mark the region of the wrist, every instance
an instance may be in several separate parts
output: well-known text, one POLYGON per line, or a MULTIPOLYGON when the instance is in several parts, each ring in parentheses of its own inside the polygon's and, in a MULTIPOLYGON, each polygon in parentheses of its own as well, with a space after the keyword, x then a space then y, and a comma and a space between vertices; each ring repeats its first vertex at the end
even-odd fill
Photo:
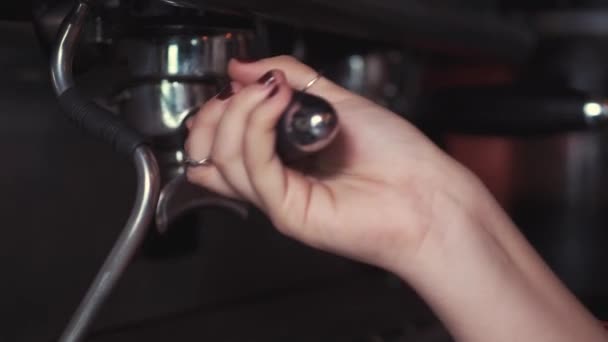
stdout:
POLYGON ((418 222, 424 222, 424 226, 420 233, 408 242, 410 246, 403 246, 402 252, 390 269, 407 281, 411 282, 424 275, 428 269, 434 268, 438 265, 445 265, 449 255, 456 257, 466 251, 478 253, 498 253, 504 258, 504 252, 499 240, 495 237, 496 229, 487 229, 489 224, 495 225, 506 218, 501 209, 479 179, 467 170, 463 170, 456 167, 452 177, 441 176, 450 180, 441 185, 434 191, 430 191, 426 206, 430 209, 422 211, 429 217, 421 218, 418 222))
POLYGON ((559 281, 521 234, 509 218, 483 186, 479 186, 477 195, 466 198, 444 194, 436 199, 435 205, 440 214, 435 214, 427 234, 408 259, 404 258, 391 270, 412 286, 431 307, 457 340, 476 341, 487 341, 490 335, 497 341, 527 340, 544 341, 605 341, 606 335, 589 313, 559 281))
POLYGON ((495 235, 493 230, 488 230, 484 224, 485 219, 472 210, 464 207, 459 203, 444 198, 436 201, 446 202, 436 207, 440 214, 436 214, 424 236, 414 245, 413 252, 403 253, 398 262, 391 270, 403 279, 413 285, 439 281, 448 280, 451 270, 455 270, 479 259, 494 260, 498 263, 503 264, 508 262, 509 256, 495 235))

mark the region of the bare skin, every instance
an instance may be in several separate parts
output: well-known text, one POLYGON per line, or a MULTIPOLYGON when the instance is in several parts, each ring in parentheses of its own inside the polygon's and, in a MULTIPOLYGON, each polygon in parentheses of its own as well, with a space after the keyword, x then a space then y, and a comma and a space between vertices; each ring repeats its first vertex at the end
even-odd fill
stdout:
POLYGON ((307 91, 325 98, 336 108, 341 121, 341 133, 335 143, 307 165, 306 172, 286 167, 276 154, 274 128, 291 97, 292 90, 301 88, 316 75, 313 70, 287 55, 250 63, 230 62, 229 69, 234 94, 215 98, 207 102, 188 124, 190 132, 186 145, 187 154, 196 160, 211 156, 214 166, 188 169, 188 178, 192 182, 222 195, 251 202, 265 212, 279 231, 312 246, 381 267, 400 276, 421 294, 459 341, 475 342, 480 341, 608 341, 602 327, 565 288, 542 261, 475 176, 440 150, 412 125, 395 114, 322 78, 307 91), (262 84, 255 82, 268 71, 272 71, 273 82, 262 84))

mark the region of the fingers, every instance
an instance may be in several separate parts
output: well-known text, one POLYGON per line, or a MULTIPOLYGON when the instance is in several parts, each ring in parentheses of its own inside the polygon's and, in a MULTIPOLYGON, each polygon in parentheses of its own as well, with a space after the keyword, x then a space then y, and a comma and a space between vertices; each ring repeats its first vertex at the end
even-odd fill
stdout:
MULTIPOLYGON (((285 167, 276 153, 276 127, 281 115, 290 102, 293 92, 290 86, 285 82, 278 82, 276 90, 269 97, 253 110, 247 123, 247 129, 244 136, 243 152, 244 156, 245 169, 252 186, 258 197, 262 208, 279 228, 289 230, 295 226, 294 222, 302 223, 307 206, 308 196, 312 190, 312 184, 310 180, 297 172, 285 167)), ((284 75, 281 71, 276 75, 284 75)), ((283 231, 292 234, 293 232, 283 231)))
POLYGON ((275 92, 279 83, 284 83, 284 77, 281 73, 274 71, 268 71, 256 82, 242 89, 231 100, 227 106, 216 130, 216 136, 214 140, 211 154, 215 165, 226 180, 240 196, 254 203, 259 203, 259 199, 253 189, 245 168, 243 157, 244 134, 249 130, 247 126, 248 117, 252 115, 256 107, 275 92))
MULTIPOLYGON (((196 115, 188 119, 190 123, 187 123, 190 132, 185 144, 186 155, 195 160, 201 160, 211 156, 212 148, 216 133, 216 129, 224 112, 230 103, 230 99, 235 92, 238 92, 241 86, 237 82, 232 82, 231 84, 219 92, 217 96, 209 100, 204 104, 196 115)), ((230 198, 241 199, 239 193, 225 180, 223 176, 215 166, 192 167, 187 169, 187 176, 190 182, 201 185, 214 192, 230 198)))
MULTIPOLYGON (((288 105, 293 94, 293 80, 289 83, 284 73, 275 69, 270 73, 262 73, 263 77, 257 79, 237 91, 228 99, 221 100, 217 98, 208 102, 201 110, 194 119, 187 144, 188 155, 196 160, 210 156, 214 164, 209 167, 194 167, 188 169, 188 178, 193 182, 225 196, 248 200, 264 210, 278 227, 288 230, 306 221, 306 215, 314 188, 312 180, 296 171, 284 167, 276 152, 276 127, 281 115, 288 105)), ((302 73, 311 69, 301 68, 302 73)), ((296 232, 283 231, 290 235, 296 232)), ((327 87, 333 86, 326 82, 327 87)), ((240 80, 235 84, 242 84, 240 80)))
POLYGON ((293 92, 287 83, 283 82, 277 84, 277 89, 266 101, 255 108, 247 123, 248 129, 244 136, 243 146, 244 164, 249 179, 262 205, 266 208, 271 208, 277 204, 284 195, 286 183, 284 168, 276 153, 276 126, 283 111, 288 105, 293 92))
MULTIPOLYGON (((230 98, 224 98, 220 95, 206 103, 201 110, 194 118, 186 144, 186 150, 189 157, 196 160, 210 157, 212 161, 212 166, 188 167, 187 175, 190 181, 222 195, 234 198, 247 200, 261 206, 260 200, 250 180, 244 159, 244 152, 245 136, 250 129, 248 122, 251 116, 260 112, 255 109, 275 95, 281 86, 287 92, 287 99, 283 101, 283 107, 275 110, 279 115, 286 107, 289 101, 290 91, 283 73, 279 71, 270 71, 265 74, 254 83, 230 93, 230 98)), ((271 140, 269 149, 274 150, 274 141, 271 140)), ((238 81, 232 83, 238 85, 238 81)))
POLYGON ((191 130, 193 126, 194 122, 194 117, 190 117, 186 119, 185 124, 186 128, 189 130, 191 130))
MULTIPOLYGON (((267 71, 275 69, 284 71, 287 76, 287 83, 294 89, 301 90, 312 80, 319 74, 313 69, 290 56, 284 55, 260 60, 255 62, 247 63, 231 60, 228 67, 229 74, 232 79, 243 84, 251 84, 267 71)), ((354 96, 345 89, 323 77, 307 90, 307 92, 324 97, 331 102, 343 100, 343 99, 354 96)))

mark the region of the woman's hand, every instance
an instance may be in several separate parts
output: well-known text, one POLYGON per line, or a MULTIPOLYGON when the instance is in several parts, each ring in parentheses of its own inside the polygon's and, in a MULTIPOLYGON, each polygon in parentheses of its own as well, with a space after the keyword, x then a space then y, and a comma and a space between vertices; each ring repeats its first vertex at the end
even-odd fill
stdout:
POLYGON ((292 94, 292 89, 300 89, 316 76, 316 72, 288 55, 251 63, 229 62, 229 75, 233 81, 231 89, 226 89, 215 98, 207 102, 189 125, 190 133, 186 146, 187 155, 195 159, 212 158, 213 166, 190 168, 187 175, 190 181, 225 196, 250 201, 264 211, 280 231, 313 246, 393 270, 415 260, 415 255, 429 235, 443 235, 446 221, 466 220, 469 214, 473 215, 479 185, 474 177, 445 155, 414 127, 393 113, 322 78, 307 91, 327 99, 335 108, 340 120, 341 132, 333 144, 307 163, 305 172, 285 167, 275 152, 275 127, 292 94))
POLYGON ((398 116, 321 78, 308 91, 327 99, 338 112, 341 128, 337 141, 307 164, 304 172, 284 166, 275 151, 275 126, 291 98, 292 88, 301 89, 316 75, 314 71, 290 57, 277 57, 246 64, 232 61, 228 67, 233 86, 206 103, 193 120, 189 122, 190 134, 186 148, 188 155, 195 159, 212 158, 213 166, 189 168, 187 177, 195 183, 226 196, 250 201, 266 212, 280 231, 310 245, 373 264, 394 272, 409 282, 433 309, 458 341, 475 342, 497 341, 606 342, 607 337, 599 324, 556 278, 476 178, 439 150, 416 129, 398 116))

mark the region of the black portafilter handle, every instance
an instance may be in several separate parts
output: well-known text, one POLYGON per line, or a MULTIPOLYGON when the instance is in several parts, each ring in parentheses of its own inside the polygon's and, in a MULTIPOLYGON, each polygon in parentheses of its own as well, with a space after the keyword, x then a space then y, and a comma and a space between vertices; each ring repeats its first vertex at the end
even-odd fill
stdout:
POLYGON ((322 98, 302 91, 294 91, 291 101, 284 112, 277 126, 277 151, 283 162, 289 164, 314 154, 329 146, 336 136, 339 130, 339 122, 337 114, 332 105, 322 98))

